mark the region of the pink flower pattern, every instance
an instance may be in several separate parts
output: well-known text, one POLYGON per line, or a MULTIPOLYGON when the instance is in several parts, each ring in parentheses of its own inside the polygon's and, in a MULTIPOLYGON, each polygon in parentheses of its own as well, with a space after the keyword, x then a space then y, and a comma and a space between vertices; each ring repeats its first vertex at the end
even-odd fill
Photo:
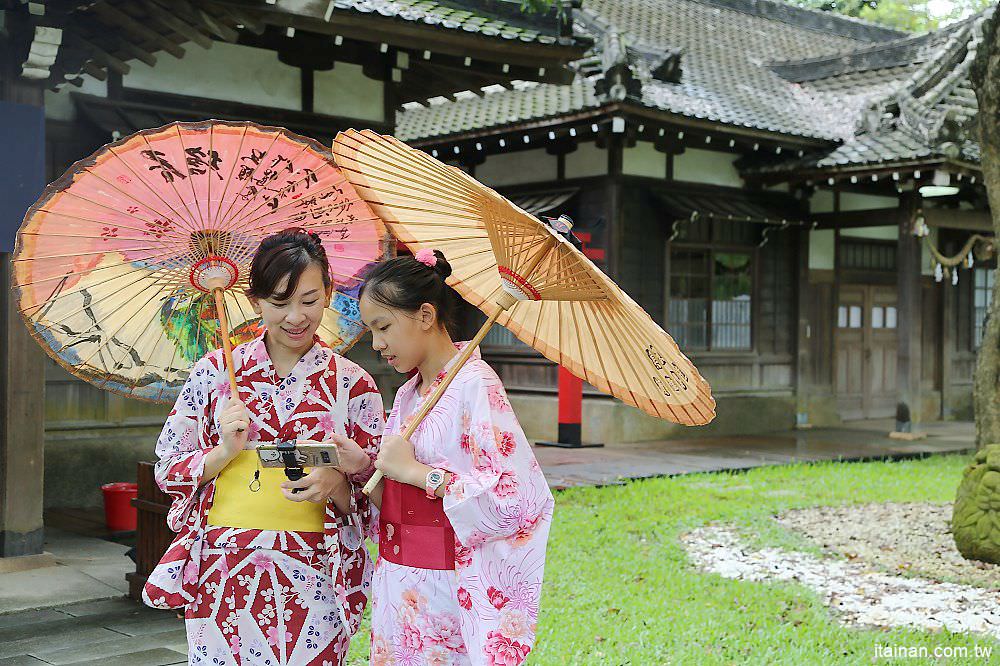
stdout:
POLYGON ((506 637, 498 631, 493 631, 488 634, 485 649, 488 658, 487 665, 492 666, 516 666, 522 664, 531 650, 530 646, 506 637))
MULTIPOLYGON (((411 439, 418 461, 452 472, 443 502, 445 513, 456 533, 455 571, 419 569, 378 560, 372 583, 372 664, 411 664, 419 638, 418 663, 514 666, 523 663, 534 644, 547 538, 554 504, 546 482, 495 372, 475 352, 411 439)), ((416 391, 417 379, 411 378, 396 394, 394 406, 386 422, 386 433, 398 434, 423 401, 416 391)), ((377 534, 377 524, 366 531, 377 534)))

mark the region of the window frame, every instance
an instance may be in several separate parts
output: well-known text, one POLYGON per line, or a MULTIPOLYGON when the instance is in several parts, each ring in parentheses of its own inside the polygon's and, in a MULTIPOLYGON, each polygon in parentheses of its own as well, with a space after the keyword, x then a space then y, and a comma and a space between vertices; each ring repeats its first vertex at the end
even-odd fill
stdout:
POLYGON ((981 346, 982 336, 980 330, 984 331, 986 322, 990 312, 994 287, 988 284, 982 289, 976 283, 976 276, 982 272, 987 275, 987 284, 991 275, 995 283, 997 279, 996 268, 988 265, 982 266, 973 266, 971 270, 972 274, 970 282, 971 294, 969 311, 970 317, 970 350, 977 353, 981 346), (976 299, 977 292, 981 289, 986 295, 986 300, 982 327, 977 326, 976 317, 977 312, 976 299))
POLYGON ((757 331, 760 301, 759 294, 759 265, 760 247, 750 245, 668 241, 665 255, 664 304, 663 316, 665 329, 670 332, 669 314, 672 297, 672 268, 674 251, 699 251, 708 253, 709 270, 708 275, 709 279, 707 303, 707 317, 705 338, 708 346, 702 347, 693 347, 685 346, 681 351, 701 354, 724 355, 757 354, 757 331), (711 313, 711 305, 714 301, 715 272, 713 258, 716 252, 746 254, 750 256, 751 267, 750 312, 750 343, 748 347, 730 348, 716 348, 712 346, 713 323, 711 313))

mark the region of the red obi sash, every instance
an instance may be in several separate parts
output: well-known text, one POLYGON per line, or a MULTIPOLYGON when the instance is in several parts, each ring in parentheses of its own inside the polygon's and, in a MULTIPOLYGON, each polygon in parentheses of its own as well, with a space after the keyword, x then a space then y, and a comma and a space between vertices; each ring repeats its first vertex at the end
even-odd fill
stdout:
POLYGON ((440 570, 455 570, 455 533, 443 509, 443 502, 441 498, 428 499, 424 490, 409 484, 401 483, 385 478, 383 487, 379 526, 379 553, 381 557, 392 563, 418 568, 440 570))

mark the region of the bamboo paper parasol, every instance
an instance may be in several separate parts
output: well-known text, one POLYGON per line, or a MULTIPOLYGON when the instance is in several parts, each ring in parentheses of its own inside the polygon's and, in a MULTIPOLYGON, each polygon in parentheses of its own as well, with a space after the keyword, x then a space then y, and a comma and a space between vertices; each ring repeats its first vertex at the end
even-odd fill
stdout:
POLYGON ((319 335, 337 351, 347 350, 363 333, 356 301, 363 271, 388 254, 384 226, 341 174, 327 149, 317 142, 281 129, 240 122, 207 121, 172 124, 138 133, 106 146, 73 166, 30 207, 17 237, 13 268, 17 304, 32 335, 59 364, 92 384, 127 396, 172 403, 196 359, 222 344, 235 396, 235 382, 230 347, 260 334, 260 322, 245 296, 250 262, 263 237, 292 226, 318 233, 329 257, 335 294, 319 328, 319 335))
POLYGON ((391 137, 350 130, 339 134, 333 145, 338 165, 360 194, 384 220, 392 234, 414 251, 429 248, 442 250, 454 269, 448 283, 470 303, 484 311, 489 318, 432 397, 426 402, 403 436, 408 438, 495 321, 529 345, 595 387, 654 416, 686 425, 702 425, 714 419, 715 407, 709 385, 666 332, 574 246, 554 230, 455 167, 450 167, 391 137))

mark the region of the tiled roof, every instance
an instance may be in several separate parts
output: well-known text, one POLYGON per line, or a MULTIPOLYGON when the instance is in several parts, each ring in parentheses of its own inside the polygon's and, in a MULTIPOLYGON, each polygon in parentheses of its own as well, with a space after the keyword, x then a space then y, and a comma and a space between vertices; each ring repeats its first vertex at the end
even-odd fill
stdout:
MULTIPOLYGON (((876 71, 869 69, 870 63, 867 58, 856 59, 854 63, 866 63, 861 70, 808 81, 805 85, 814 97, 827 100, 828 105, 838 105, 855 126, 855 131, 838 146, 795 159, 744 171, 750 173, 798 172, 836 168, 861 167, 923 159, 946 158, 974 162, 979 161, 979 147, 975 140, 975 118, 978 110, 976 98, 969 79, 969 69, 975 54, 975 47, 981 38, 981 25, 988 11, 920 40, 905 40, 908 47, 920 46, 911 65, 890 66, 876 71)), ((895 52, 895 44, 886 44, 886 52, 895 52)), ((887 61, 887 65, 895 65, 897 61, 887 61)))
POLYGON ((553 23, 540 30, 539 24, 543 18, 536 15, 526 16, 521 13, 519 3, 512 0, 495 0, 490 4, 493 8, 502 9, 508 4, 507 12, 491 12, 484 2, 467 2, 464 9, 457 3, 438 2, 431 0, 332 0, 333 10, 350 11, 370 14, 374 13, 385 17, 423 23, 449 29, 519 41, 550 44, 558 42, 557 24, 553 23))
POLYGON ((594 87, 601 74, 587 69, 586 62, 601 59, 600 46, 604 34, 619 31, 628 42, 631 72, 642 81, 641 92, 627 101, 663 111, 726 124, 781 133, 827 139, 841 138, 843 128, 824 115, 822 106, 803 86, 788 82, 767 66, 774 60, 798 60, 851 52, 877 41, 899 37, 902 33, 825 13, 792 8, 767 0, 588 0, 575 13, 577 33, 594 38, 598 48, 580 63, 580 71, 574 83, 565 86, 547 85, 528 86, 512 91, 407 110, 397 116, 397 133, 406 140, 425 139, 557 116, 596 107, 610 100, 597 94, 594 87), (682 74, 679 84, 657 80, 643 54, 680 50, 682 74))

